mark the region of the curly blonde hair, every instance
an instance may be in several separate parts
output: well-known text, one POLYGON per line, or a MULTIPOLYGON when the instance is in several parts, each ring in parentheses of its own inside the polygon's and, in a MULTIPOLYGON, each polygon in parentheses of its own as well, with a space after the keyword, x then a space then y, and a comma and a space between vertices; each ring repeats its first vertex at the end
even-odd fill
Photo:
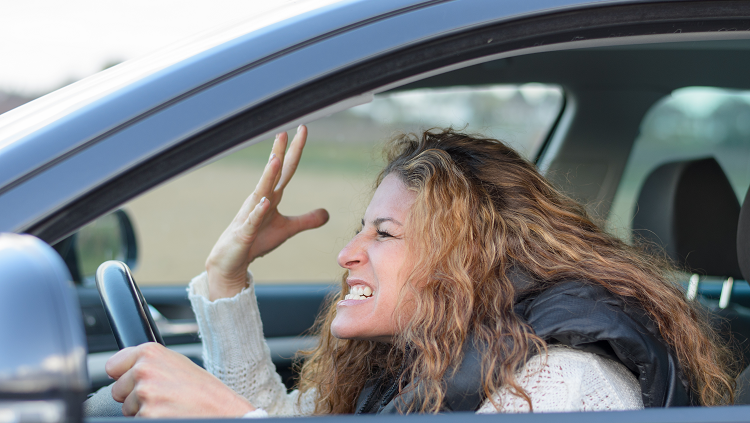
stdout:
POLYGON ((318 320, 319 343, 301 367, 300 390, 317 389, 316 414, 351 413, 366 381, 384 372, 400 378, 399 387, 403 392, 407 380, 417 381, 406 388, 416 390, 422 404, 412 404, 410 411, 437 413, 445 398, 444 375, 462 361, 464 343, 469 335, 486 347, 482 352, 482 385, 485 396, 490 399, 503 387, 532 405, 529 396, 513 377, 532 355, 545 352, 545 343, 513 312, 515 288, 507 273, 512 266, 520 266, 545 286, 572 279, 583 279, 599 285, 613 293, 637 301, 655 323, 688 377, 691 389, 701 405, 717 405, 732 402, 734 383, 726 364, 728 353, 706 323, 701 311, 686 301, 682 290, 670 279, 675 270, 665 259, 628 245, 603 231, 589 217, 584 208, 555 189, 534 166, 501 141, 467 135, 450 129, 425 131, 421 136, 410 134, 393 139, 386 149, 387 165, 378 177, 376 187, 386 175, 395 174, 416 194, 405 235, 410 250, 416 257, 416 264, 405 288, 415 291, 410 320, 402 322, 392 344, 334 338, 329 331, 338 303, 346 292, 345 276, 341 290, 318 320), (409 352, 408 366, 400 373, 407 347, 409 352))

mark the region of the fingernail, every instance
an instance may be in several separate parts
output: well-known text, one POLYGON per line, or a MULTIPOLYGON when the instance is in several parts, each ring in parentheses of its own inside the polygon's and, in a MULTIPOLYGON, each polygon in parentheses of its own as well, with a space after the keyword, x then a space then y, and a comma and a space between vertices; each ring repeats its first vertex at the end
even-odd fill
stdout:
POLYGON ((114 380, 115 379, 111 376, 107 374, 107 376, 110 380, 114 380))
POLYGON ((302 130, 302 126, 304 125, 300 124, 297 129, 297 133, 298 132, 302 130))
POLYGON ((276 158, 276 154, 272 152, 269 158, 269 163, 275 156, 276 158))
POLYGON ((279 138, 281 134, 279 133, 278 132, 275 136, 275 140, 279 140, 277 139, 279 138))
POLYGON ((265 204, 264 203, 266 199, 265 195, 264 197, 262 197, 259 203, 259 205, 265 204))

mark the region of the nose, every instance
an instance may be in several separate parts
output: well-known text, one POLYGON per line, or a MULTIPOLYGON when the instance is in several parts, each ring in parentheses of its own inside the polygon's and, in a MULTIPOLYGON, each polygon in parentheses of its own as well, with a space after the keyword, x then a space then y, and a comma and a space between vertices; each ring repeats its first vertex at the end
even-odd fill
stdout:
POLYGON ((366 255, 364 249, 364 245, 363 241, 359 235, 357 235, 349 241, 349 242, 340 252, 337 259, 338 263, 342 268, 351 269, 365 262, 366 260, 366 255))

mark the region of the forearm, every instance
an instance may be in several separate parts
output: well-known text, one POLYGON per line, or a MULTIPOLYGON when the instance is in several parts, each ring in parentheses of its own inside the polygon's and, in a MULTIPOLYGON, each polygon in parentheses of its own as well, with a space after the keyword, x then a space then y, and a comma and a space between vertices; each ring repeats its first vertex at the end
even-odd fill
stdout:
POLYGON ((235 297, 208 301, 208 287, 206 274, 204 273, 194 279, 188 287, 189 297, 195 312, 203 345, 204 364, 206 369, 235 391, 247 399, 256 407, 265 409, 270 415, 298 415, 309 414, 309 401, 302 401, 301 408, 297 400, 298 393, 287 394, 286 389, 280 378, 270 357, 270 351, 263 337, 262 324, 252 283, 235 297))

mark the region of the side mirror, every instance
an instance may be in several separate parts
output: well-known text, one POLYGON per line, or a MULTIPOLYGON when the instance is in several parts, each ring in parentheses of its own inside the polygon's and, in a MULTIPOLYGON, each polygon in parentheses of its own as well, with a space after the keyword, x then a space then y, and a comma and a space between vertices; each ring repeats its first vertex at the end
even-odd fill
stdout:
POLYGON ((134 229, 131 220, 126 212, 120 209, 98 218, 81 229, 53 246, 63 259, 68 267, 74 283, 94 287, 96 271, 100 263, 110 260, 116 260, 124 262, 129 268, 134 269, 137 265, 138 248, 134 229))
POLYGON ((55 251, 42 241, 29 235, 0 234, 0 330, 2 345, 0 352, 0 421, 19 422, 66 422, 75 423, 81 421, 82 403, 89 389, 86 361, 86 341, 77 297, 65 265, 55 251))

